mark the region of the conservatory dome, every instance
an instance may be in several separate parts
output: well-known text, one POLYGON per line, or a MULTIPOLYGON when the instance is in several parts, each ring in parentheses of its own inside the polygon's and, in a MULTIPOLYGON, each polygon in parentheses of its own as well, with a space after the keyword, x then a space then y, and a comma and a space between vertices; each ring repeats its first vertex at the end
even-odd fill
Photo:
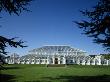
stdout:
POLYGON ((84 55, 87 53, 84 51, 79 49, 73 48, 67 45, 45 45, 45 46, 31 50, 30 52, 29 50, 29 55, 84 55))
POLYGON ((30 50, 28 54, 21 57, 19 57, 15 55, 14 55, 6 60, 9 64, 16 64, 14 63, 21 64, 46 64, 47 67, 50 64, 71 64, 86 65, 108 65, 110 64, 110 60, 102 59, 104 58, 100 55, 95 55, 94 57, 87 55, 87 53, 85 51, 78 49, 72 47, 67 45, 44 45, 46 46, 42 46, 42 47, 31 50, 30 50))

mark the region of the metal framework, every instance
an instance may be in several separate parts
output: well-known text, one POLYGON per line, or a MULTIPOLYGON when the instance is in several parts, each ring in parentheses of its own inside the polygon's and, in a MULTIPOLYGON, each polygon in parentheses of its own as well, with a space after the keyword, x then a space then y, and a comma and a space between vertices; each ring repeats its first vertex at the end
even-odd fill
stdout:
POLYGON ((85 65, 108 65, 110 64, 110 60, 107 60, 103 58, 103 57, 99 55, 92 57, 88 55, 85 51, 79 49, 73 48, 69 46, 65 45, 47 45, 36 49, 34 49, 30 51, 29 52, 27 55, 23 56, 18 58, 18 55, 17 57, 13 56, 9 59, 7 59, 8 63, 13 64, 11 63, 26 64, 76 64, 80 65, 78 64, 85 65))

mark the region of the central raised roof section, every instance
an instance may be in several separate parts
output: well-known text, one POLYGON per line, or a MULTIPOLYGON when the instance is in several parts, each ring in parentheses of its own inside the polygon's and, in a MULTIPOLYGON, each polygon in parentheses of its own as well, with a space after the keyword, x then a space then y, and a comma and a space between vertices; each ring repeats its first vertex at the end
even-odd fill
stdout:
POLYGON ((46 46, 71 46, 69 45, 43 45, 46 46))
POLYGON ((41 55, 39 54, 44 55, 49 55, 60 54, 58 55, 63 54, 65 54, 63 55, 68 54, 74 55, 76 53, 81 53, 79 54, 83 53, 87 53, 84 51, 79 49, 73 48, 68 45, 45 45, 39 48, 34 49, 28 52, 31 54, 34 54, 39 55, 37 54, 41 55))

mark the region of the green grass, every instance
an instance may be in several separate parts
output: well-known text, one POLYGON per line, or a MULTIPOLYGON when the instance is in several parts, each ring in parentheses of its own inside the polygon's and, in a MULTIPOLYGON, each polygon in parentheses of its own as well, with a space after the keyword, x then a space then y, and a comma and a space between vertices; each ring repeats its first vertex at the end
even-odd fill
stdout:
POLYGON ((17 65, 5 65, 5 66, 7 70, 1 70, 0 82, 110 82, 110 66, 90 66, 74 65, 70 65, 66 67, 47 67, 44 65, 19 65, 15 64, 17 65))

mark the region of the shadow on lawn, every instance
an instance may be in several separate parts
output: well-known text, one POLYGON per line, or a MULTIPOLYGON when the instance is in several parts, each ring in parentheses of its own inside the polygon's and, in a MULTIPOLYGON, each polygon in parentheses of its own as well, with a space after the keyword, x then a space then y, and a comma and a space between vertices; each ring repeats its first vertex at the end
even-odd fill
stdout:
POLYGON ((2 70, 6 71, 4 70, 14 69, 21 69, 19 67, 15 67, 9 66, 10 67, 8 67, 4 66, 0 67, 0 82, 17 82, 14 80, 12 80, 16 78, 16 76, 14 75, 6 74, 2 74, 1 71, 2 70))
POLYGON ((16 67, 10 66, 9 67, 3 66, 5 67, 0 67, 0 70, 4 70, 13 69, 20 69, 20 67, 16 67))
POLYGON ((54 80, 54 79, 63 81, 68 82, 110 82, 110 75, 103 75, 99 76, 61 76, 57 78, 44 77, 47 79, 50 79, 51 81, 54 80))
POLYGON ((0 82, 15 82, 17 81, 12 79, 17 78, 13 75, 3 74, 0 74, 0 82))
POLYGON ((103 75, 99 76, 61 76, 57 78, 47 77, 42 78, 42 80, 38 81, 25 81, 28 82, 53 82, 55 79, 55 82, 59 81, 60 82, 110 82, 110 75, 103 75))

